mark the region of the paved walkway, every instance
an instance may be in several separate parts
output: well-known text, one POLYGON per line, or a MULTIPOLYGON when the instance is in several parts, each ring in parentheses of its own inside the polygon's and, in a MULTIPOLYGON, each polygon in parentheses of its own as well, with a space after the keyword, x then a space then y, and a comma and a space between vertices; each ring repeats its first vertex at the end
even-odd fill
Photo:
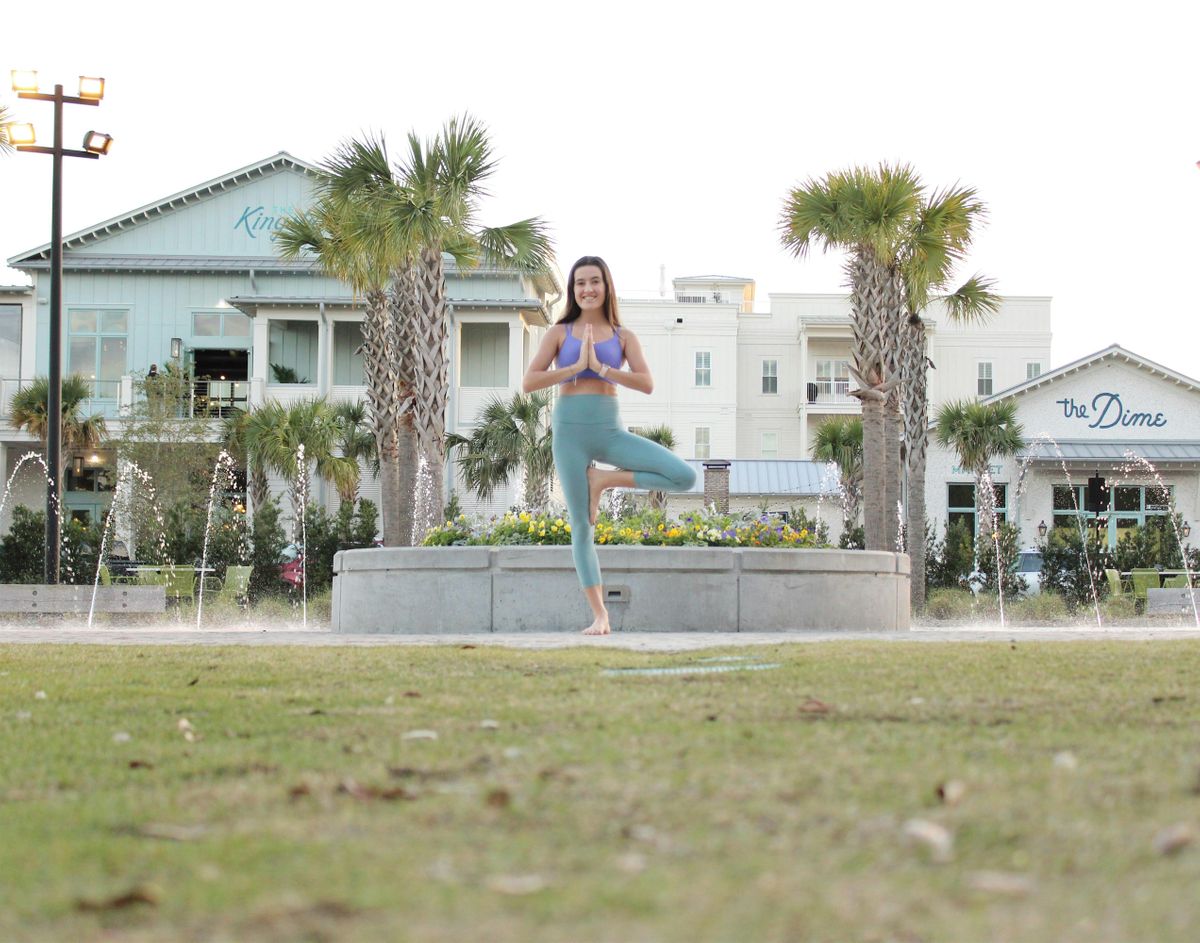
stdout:
POLYGON ((591 646, 647 651, 688 651, 718 647, 842 641, 941 642, 1079 641, 1083 640, 1140 641, 1167 639, 1200 639, 1197 629, 1129 627, 1023 628, 978 627, 937 629, 923 628, 905 632, 830 631, 803 631, 770 633, 622 632, 606 637, 586 637, 573 632, 550 633, 398 634, 335 634, 323 628, 220 628, 199 630, 185 625, 125 628, 47 625, 43 626, 0 626, 0 644, 200 645, 311 646, 475 645, 520 648, 559 648, 591 646))

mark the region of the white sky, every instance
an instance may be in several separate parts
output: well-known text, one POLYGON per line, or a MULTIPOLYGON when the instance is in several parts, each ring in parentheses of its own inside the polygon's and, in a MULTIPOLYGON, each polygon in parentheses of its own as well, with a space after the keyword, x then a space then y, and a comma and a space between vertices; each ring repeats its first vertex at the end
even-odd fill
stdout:
MULTIPOLYGON (((98 109, 69 107, 65 133, 72 144, 92 127, 115 135, 114 151, 100 161, 67 160, 64 227, 69 233, 278 152, 318 162, 341 140, 368 129, 385 133, 397 153, 409 129, 431 135, 450 114, 468 111, 489 125, 501 162, 483 220, 493 224, 540 214, 553 226, 561 269, 586 252, 607 258, 622 295, 656 295, 660 275, 732 274, 756 279, 760 309, 770 292, 841 291, 840 258, 791 259, 780 247, 776 225, 785 195, 795 183, 855 163, 910 161, 933 188, 959 182, 977 187, 991 214, 966 270, 993 275, 1003 293, 1053 296, 1053 362, 1058 365, 1116 342, 1193 377, 1200 376, 1200 185, 1196 58, 1200 5, 1180 2, 879 2, 594 3, 309 3, 60 3, 9 5, 5 12, 1 100, 51 138, 51 106, 17 100, 7 89, 9 68, 37 68, 44 86, 60 80, 70 91, 80 73, 106 76, 106 99, 98 109)), ((13 154, 0 160, 0 255, 5 259, 49 240, 50 159, 13 154)))

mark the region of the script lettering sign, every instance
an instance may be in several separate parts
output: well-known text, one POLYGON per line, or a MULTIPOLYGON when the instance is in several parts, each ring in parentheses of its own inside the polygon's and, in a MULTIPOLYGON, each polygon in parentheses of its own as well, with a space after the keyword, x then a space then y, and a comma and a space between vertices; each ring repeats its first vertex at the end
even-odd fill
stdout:
POLYGON ((1087 428, 1103 430, 1118 428, 1161 428, 1166 426, 1168 421, 1162 412, 1137 411, 1125 405, 1118 393, 1106 391, 1095 394, 1090 403, 1077 401, 1072 397, 1056 400, 1056 404, 1063 406, 1063 418, 1081 420, 1087 422, 1087 428))

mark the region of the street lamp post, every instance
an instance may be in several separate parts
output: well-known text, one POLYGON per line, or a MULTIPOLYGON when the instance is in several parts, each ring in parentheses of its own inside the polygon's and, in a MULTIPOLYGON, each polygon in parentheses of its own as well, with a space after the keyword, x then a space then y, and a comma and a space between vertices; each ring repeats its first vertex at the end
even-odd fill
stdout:
POLYGON ((45 582, 56 585, 60 578, 62 463, 62 213, 62 160, 64 156, 95 159, 108 151, 112 137, 92 131, 85 135, 83 149, 68 149, 63 146, 63 108, 64 104, 98 105, 104 94, 104 80, 80 76, 78 96, 65 96, 62 85, 55 85, 53 94, 38 92, 37 73, 13 70, 12 86, 19 98, 54 102, 54 142, 52 147, 36 146, 33 127, 27 124, 10 126, 9 136, 18 151, 47 154, 53 158, 52 194, 51 253, 47 422, 47 470, 48 474, 46 520, 45 582))

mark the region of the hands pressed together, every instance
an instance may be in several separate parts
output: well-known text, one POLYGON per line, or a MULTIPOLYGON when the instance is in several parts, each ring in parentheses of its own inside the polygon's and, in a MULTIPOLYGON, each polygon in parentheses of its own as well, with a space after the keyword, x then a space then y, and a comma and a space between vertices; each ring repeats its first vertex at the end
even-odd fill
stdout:
POLYGON ((591 325, 586 325, 581 340, 580 354, 574 366, 577 373, 587 369, 600 373, 603 366, 595 351, 593 329, 591 325))

